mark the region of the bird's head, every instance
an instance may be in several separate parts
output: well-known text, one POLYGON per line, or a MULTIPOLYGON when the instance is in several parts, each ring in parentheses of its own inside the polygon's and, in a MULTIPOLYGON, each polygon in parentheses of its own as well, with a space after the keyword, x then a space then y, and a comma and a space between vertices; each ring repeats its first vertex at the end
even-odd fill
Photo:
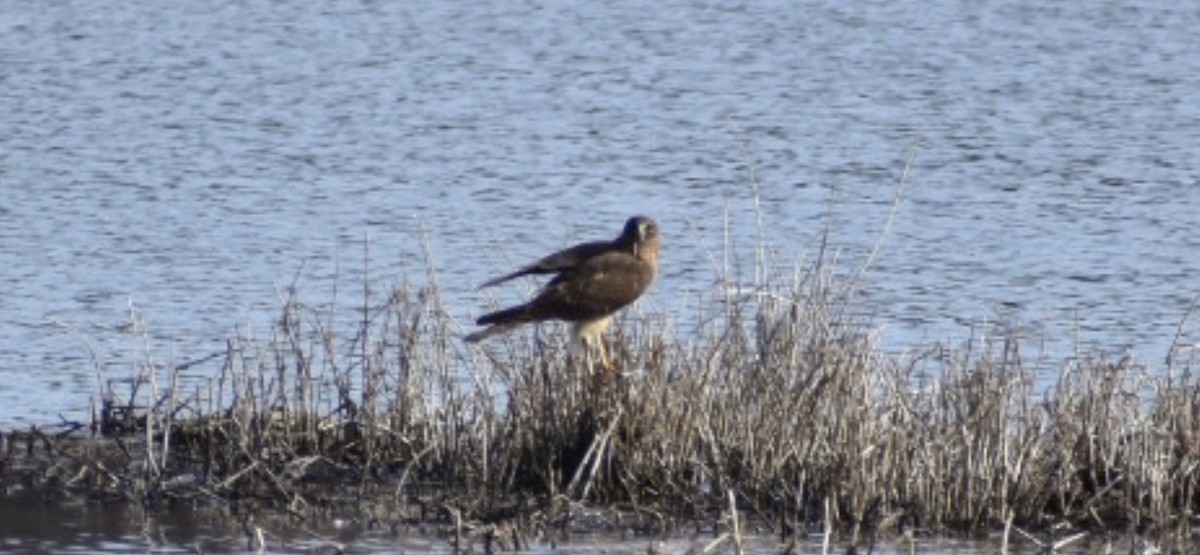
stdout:
POLYGON ((643 246, 653 245, 652 250, 656 251, 659 237, 659 226, 653 219, 643 216, 636 216, 629 219, 626 223, 621 238, 621 242, 626 242, 632 245, 634 250, 634 254, 638 255, 643 246))

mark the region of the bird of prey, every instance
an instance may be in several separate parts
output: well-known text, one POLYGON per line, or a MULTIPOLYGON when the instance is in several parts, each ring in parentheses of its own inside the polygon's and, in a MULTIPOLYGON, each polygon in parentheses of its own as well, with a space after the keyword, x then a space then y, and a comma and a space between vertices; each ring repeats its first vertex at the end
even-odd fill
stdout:
POLYGON ((556 274, 533 299, 526 303, 487 314, 477 319, 477 324, 489 326, 467 336, 465 341, 476 342, 493 335, 508 331, 522 324, 554 320, 569 322, 572 328, 573 346, 584 350, 590 361, 591 349, 597 349, 604 369, 612 369, 600 337, 616 312, 638 299, 651 285, 656 275, 660 248, 659 225, 649 217, 635 216, 627 221, 621 234, 614 240, 583 243, 549 255, 511 273, 486 282, 481 287, 488 287, 522 276, 534 274, 556 274))

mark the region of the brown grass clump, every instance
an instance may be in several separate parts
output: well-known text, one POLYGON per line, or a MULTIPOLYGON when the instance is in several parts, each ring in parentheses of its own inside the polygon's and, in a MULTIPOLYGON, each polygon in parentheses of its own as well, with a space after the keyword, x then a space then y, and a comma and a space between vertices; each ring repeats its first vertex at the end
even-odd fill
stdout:
MULTIPOLYGON (((96 486, 147 503, 178 497, 254 507, 268 503, 303 516, 352 506, 370 521, 387 524, 436 521, 451 525, 458 542, 474 537, 515 548, 541 529, 585 523, 649 529, 720 521, 735 507, 743 516, 785 537, 825 529, 861 544, 881 534, 1002 530, 1034 535, 1060 530, 1114 530, 1187 539, 1200 505, 1200 383, 1185 364, 1150 369, 1131 359, 1087 355, 1065 362, 1054 376, 1031 369, 1014 334, 978 338, 959 348, 934 347, 908 358, 881 352, 868 328, 851 318, 851 298, 827 269, 817 263, 783 285, 762 284, 746 290, 727 287, 695 314, 663 316, 633 312, 620 319, 608 341, 620 373, 615 378, 591 374, 569 356, 559 329, 549 326, 507 336, 478 349, 464 344, 434 281, 402 284, 379 296, 365 289, 356 324, 339 331, 332 309, 307 305, 297 294, 286 300, 267 339, 232 338, 211 383, 186 392, 177 377, 148 365, 132 391, 106 391, 91 441, 112 437, 109 448, 52 478, 70 487, 96 486)), ((7 443, 33 452, 53 440, 28 434, 7 443)))

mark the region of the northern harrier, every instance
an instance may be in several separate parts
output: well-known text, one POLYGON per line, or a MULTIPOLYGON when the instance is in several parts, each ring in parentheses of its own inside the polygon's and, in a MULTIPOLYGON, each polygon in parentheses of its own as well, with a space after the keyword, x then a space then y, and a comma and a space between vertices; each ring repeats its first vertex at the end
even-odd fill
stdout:
POLYGON ((638 216, 628 219, 620 236, 614 240, 583 243, 549 255, 514 272, 486 282, 480 287, 489 287, 517 277, 533 274, 557 274, 533 299, 526 303, 487 314, 477 319, 477 324, 490 326, 465 337, 468 342, 476 342, 495 334, 508 331, 522 324, 554 320, 571 322, 574 342, 590 356, 590 347, 597 349, 605 369, 609 369, 610 365, 600 336, 610 323, 614 314, 637 299, 648 289, 655 278, 660 250, 659 228, 655 221, 646 217, 638 216))

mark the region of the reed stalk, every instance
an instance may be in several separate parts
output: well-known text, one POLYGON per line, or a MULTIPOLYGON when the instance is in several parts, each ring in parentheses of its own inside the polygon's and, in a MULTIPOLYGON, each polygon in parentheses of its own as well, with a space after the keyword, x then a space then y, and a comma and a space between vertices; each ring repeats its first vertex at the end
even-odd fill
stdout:
POLYGON ((843 286, 823 257, 783 278, 736 288, 732 279, 690 315, 650 314, 636 308, 620 316, 607 340, 619 374, 595 375, 569 354, 561 327, 533 327, 475 348, 461 343, 462 330, 446 310, 434 273, 387 288, 364 284, 353 325, 339 330, 334 308, 308 304, 293 286, 267 338, 232 337, 212 380, 188 390, 171 373, 162 392, 153 356, 132 383, 108 384, 94 430, 100 436, 144 438, 127 468, 146 467, 125 494, 143 501, 177 497, 272 505, 302 515, 351 505, 376 520, 455 519, 457 534, 467 534, 466 523, 518 522, 528 531, 567 526, 581 506, 621 508, 625 525, 655 529, 690 522, 718 522, 727 513, 736 544, 747 520, 784 537, 825 530, 859 546, 881 537, 943 532, 1124 530, 1157 537, 1190 538, 1200 496, 1200 381, 1179 356, 1167 367, 1153 367, 1133 358, 1084 352, 1048 373, 1022 356, 1022 338, 1004 329, 989 331, 958 346, 933 345, 903 356, 883 353, 871 328, 852 318, 854 300, 843 286), (177 477, 197 476, 188 488, 177 477))

